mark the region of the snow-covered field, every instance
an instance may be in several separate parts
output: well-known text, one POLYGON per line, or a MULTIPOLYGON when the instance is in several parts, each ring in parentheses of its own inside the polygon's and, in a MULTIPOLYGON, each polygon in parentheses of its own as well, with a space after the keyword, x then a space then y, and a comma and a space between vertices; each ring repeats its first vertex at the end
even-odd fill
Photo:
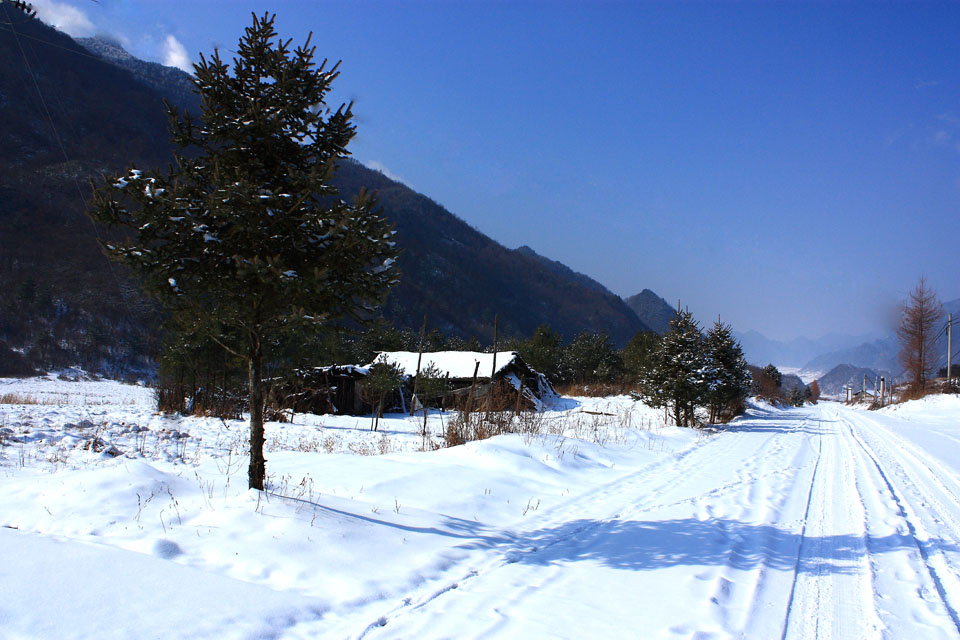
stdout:
POLYGON ((755 405, 747 416, 715 434, 662 426, 663 414, 623 398, 563 400, 561 407, 525 418, 528 431, 451 448, 436 448, 449 415, 431 414, 427 439, 421 433, 422 417, 388 415, 374 434, 368 418, 296 415, 292 423, 267 425, 268 493, 246 490, 245 423, 154 415, 151 390, 112 382, 66 382, 48 378, 0 382, 0 638, 530 638, 655 637, 670 638, 960 638, 960 399, 935 398, 870 413, 828 403, 791 411, 755 405))

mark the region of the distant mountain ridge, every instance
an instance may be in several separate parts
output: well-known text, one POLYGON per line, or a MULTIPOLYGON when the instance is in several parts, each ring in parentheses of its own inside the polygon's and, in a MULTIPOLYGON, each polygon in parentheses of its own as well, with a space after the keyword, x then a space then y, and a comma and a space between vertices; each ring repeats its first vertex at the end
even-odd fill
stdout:
POLYGON ((900 371, 901 367, 898 361, 899 344, 894 335, 886 338, 878 339, 852 347, 823 354, 813 359, 805 365, 804 369, 813 370, 828 371, 839 365, 850 365, 877 371, 894 372, 900 371))
POLYGON ((640 293, 626 299, 626 303, 637 315, 641 320, 659 334, 665 334, 669 329, 669 324, 676 314, 674 308, 664 299, 649 289, 643 289, 640 293))
POLYGON ((198 97, 193 91, 193 85, 188 74, 179 69, 152 62, 148 62, 135 57, 127 52, 119 43, 103 36, 77 38, 75 41, 90 52, 106 61, 130 72, 142 83, 153 89, 172 102, 192 112, 198 112, 200 103, 198 97))
MULTIPOLYGON (((52 130, 21 53, 10 31, 0 29, 0 51, 6 64, 0 66, 0 162, 0 227, 0 297, 14 303, 0 305, 0 343, 48 363, 80 364, 99 371, 134 360, 140 361, 156 347, 156 310, 118 266, 111 266, 98 250, 96 231, 84 214, 89 179, 136 164, 139 168, 163 167, 172 159, 162 98, 187 109, 197 101, 182 90, 190 78, 180 70, 136 60, 116 44, 101 39, 85 40, 85 46, 34 19, 17 27, 31 42, 24 55, 51 109, 52 130)), ((637 332, 648 328, 621 299, 593 280, 534 252, 507 249, 423 195, 349 159, 341 164, 335 181, 345 199, 363 187, 377 191, 383 214, 396 225, 398 243, 404 251, 397 263, 402 277, 383 310, 386 319, 400 326, 418 328, 426 313, 429 325, 450 334, 492 341, 494 317, 499 316, 500 337, 531 335, 538 324, 547 323, 568 340, 582 330, 607 332, 614 344, 623 345, 637 332)))
POLYGON ((786 341, 771 339, 756 331, 733 332, 742 345, 747 362, 763 365, 770 363, 783 367, 808 368, 808 363, 822 354, 850 347, 870 339, 863 336, 853 336, 841 334, 829 334, 816 339, 801 337, 786 341))
MULTIPOLYGON (((899 361, 900 344, 895 332, 886 336, 862 342, 856 345, 823 353, 807 362, 804 369, 825 371, 842 364, 846 364, 877 371, 882 375, 899 376, 903 373, 902 366, 899 361)), ((956 330, 960 322, 960 298, 943 303, 944 315, 935 326, 935 331, 940 334, 934 345, 934 353, 937 369, 946 365, 948 342, 946 334, 943 330, 947 320, 947 315, 952 313, 954 318, 954 351, 956 355, 960 344, 960 338, 956 330)), ((959 359, 955 356, 954 363, 959 359)))
POLYGON ((566 265, 562 263, 539 254, 526 244, 514 250, 517 254, 539 260, 545 268, 561 276, 575 280, 587 287, 608 295, 614 295, 609 289, 597 281, 585 274, 575 271, 566 265))

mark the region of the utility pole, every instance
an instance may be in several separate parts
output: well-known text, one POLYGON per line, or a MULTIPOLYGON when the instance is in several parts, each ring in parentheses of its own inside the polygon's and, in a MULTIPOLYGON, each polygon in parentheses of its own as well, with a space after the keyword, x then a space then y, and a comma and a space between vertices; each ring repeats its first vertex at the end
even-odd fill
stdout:
POLYGON ((948 346, 947 351, 947 379, 949 384, 952 378, 951 374, 952 360, 952 313, 948 314, 947 333, 948 340, 947 341, 948 346))

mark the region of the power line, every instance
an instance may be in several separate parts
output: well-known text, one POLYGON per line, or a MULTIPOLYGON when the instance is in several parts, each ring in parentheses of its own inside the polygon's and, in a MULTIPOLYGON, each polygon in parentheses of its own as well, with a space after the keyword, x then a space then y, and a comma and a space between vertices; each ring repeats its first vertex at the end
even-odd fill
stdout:
MULTIPOLYGON (((10 31, 13 35, 15 41, 24 61, 28 73, 40 99, 44 114, 53 133, 56 142, 66 163, 71 161, 50 112, 47 103, 21 41, 20 35, 14 27, 14 23, 10 17, 6 2, 0 2, 3 6, 4 12, 9 21, 10 31)), ((74 174, 73 181, 81 207, 86 207, 86 201, 81 190, 78 178, 74 174)), ((107 265, 119 291, 122 291, 121 283, 115 271, 112 261, 108 260, 107 265)), ((94 222, 85 215, 92 227, 99 243, 103 245, 103 241, 99 230, 94 222)), ((62 104, 55 95, 62 112, 64 111, 62 104)), ((64 47, 58 47, 68 50, 64 47)))
POLYGON ((939 339, 939 337, 945 334, 947 327, 947 326, 946 322, 938 333, 934 338, 934 340, 935 340, 939 339))
POLYGON ((80 56, 86 57, 100 62, 104 62, 103 58, 97 56, 93 54, 80 51, 76 49, 57 44, 41 38, 18 32, 12 28, 12 23, 4 23, 0 22, 0 30, 6 31, 14 34, 15 37, 28 39, 42 43, 68 52, 80 56))

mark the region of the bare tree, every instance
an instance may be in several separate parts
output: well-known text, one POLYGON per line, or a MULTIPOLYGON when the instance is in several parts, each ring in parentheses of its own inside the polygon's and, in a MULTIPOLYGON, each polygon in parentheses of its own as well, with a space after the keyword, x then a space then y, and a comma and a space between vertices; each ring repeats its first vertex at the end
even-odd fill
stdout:
POLYGON ((936 326, 943 315, 943 308, 935 292, 926 285, 925 279, 921 277, 916 287, 909 295, 903 307, 901 324, 897 331, 900 344, 899 361, 911 379, 913 388, 922 391, 925 387, 927 381, 935 371, 937 359, 935 354, 936 326))

